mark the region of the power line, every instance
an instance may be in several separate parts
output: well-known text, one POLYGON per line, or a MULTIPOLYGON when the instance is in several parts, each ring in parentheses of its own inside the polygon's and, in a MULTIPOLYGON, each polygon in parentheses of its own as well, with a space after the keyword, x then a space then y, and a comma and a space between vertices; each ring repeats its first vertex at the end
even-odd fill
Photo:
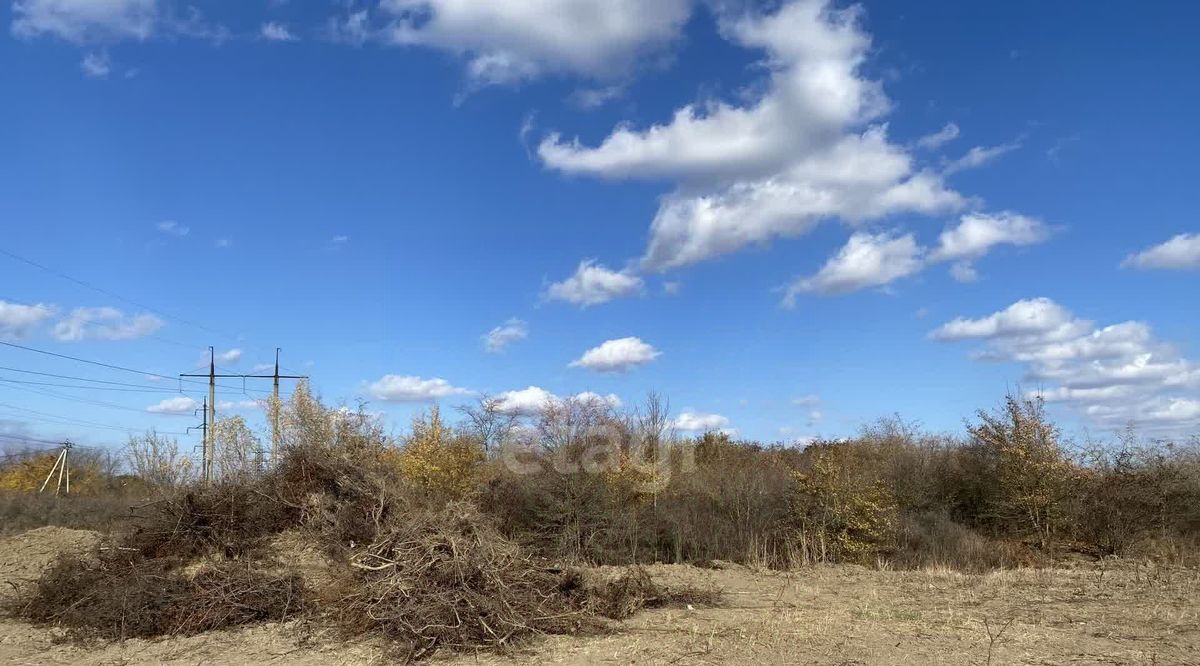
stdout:
MULTIPOLYGON (((177 394, 200 393, 201 389, 186 388, 180 389, 116 382, 25 370, 0 366, 0 370, 24 373, 33 375, 96 383, 100 385, 66 384, 50 382, 40 382, 0 378, 1 383, 89 390, 140 393, 158 393, 177 394)), ((247 391, 262 393, 267 393, 271 391, 246 387, 242 389, 231 388, 217 392, 221 395, 245 395, 247 391)))
POLYGON ((0 378, 0 383, 52 387, 119 392, 148 393, 167 393, 174 394, 178 392, 177 390, 164 388, 127 388, 104 386, 73 384, 64 384, 60 383, 27 381, 10 379, 0 378))
POLYGON ((52 445, 57 446, 61 445, 61 441, 57 441, 21 436, 5 434, 0 434, 0 439, 4 439, 12 441, 17 441, 52 445))
MULTIPOLYGON (((218 330, 147 305, 126 297, 104 288, 68 274, 62 271, 21 256, 0 247, 0 254, 85 288, 110 297, 159 316, 196 329, 220 336, 230 341, 239 342, 239 336, 226 331, 218 330)), ((156 334, 152 334, 148 337, 164 343, 192 349, 202 350, 205 346, 199 345, 193 345, 164 338, 156 334)))
POLYGON ((55 269, 0 248, 0 254, 71 282, 83 287, 116 299, 133 306, 150 312, 159 316, 214 334, 233 339, 238 337, 171 314, 127 298, 111 291, 74 277, 55 269))
MULTIPOLYGON (((35 438, 13 436, 7 435, 0 435, 0 440, 6 439, 12 441, 51 445, 49 448, 44 448, 28 447, 24 450, 1 455, 0 458, 4 458, 21 457, 29 453, 38 453, 51 451, 59 449, 63 444, 63 440, 47 440, 35 438)), ((85 446, 75 445, 79 449, 104 451, 109 450, 102 446, 85 446)))
POLYGON ((82 404, 86 404, 127 411, 132 411, 138 413, 144 413, 142 409, 86 398, 66 395, 52 391, 19 386, 6 386, 6 388, 38 394, 82 404))
MULTIPOLYGON (((61 425, 69 425, 93 427, 131 433, 141 432, 140 429, 124 427, 56 415, 0 402, 0 407, 33 414, 43 418, 32 418, 21 415, 21 419, 46 422, 61 425)), ((156 431, 162 434, 166 434, 186 437, 187 433, 167 431, 156 431)))
MULTIPOLYGON (((10 342, 0 341, 1 345, 63 359, 92 365, 109 369, 132 373, 155 378, 205 385, 205 382, 169 376, 142 370, 101 362, 34 348, 10 342)), ((241 391, 238 387, 217 385, 223 388, 241 391)))
MULTIPOLYGON (((161 388, 143 384, 137 384, 96 379, 36 371, 0 366, 0 370, 53 378, 77 381, 83 381, 110 386, 129 387, 150 389, 152 388, 157 389, 161 388)), ((174 392, 174 389, 160 389, 174 392)))

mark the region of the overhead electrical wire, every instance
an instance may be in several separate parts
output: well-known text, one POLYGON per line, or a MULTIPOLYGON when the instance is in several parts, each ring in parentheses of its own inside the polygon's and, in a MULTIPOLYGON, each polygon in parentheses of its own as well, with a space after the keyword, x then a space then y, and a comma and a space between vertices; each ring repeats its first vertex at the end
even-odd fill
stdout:
POLYGON ((12 384, 64 388, 94 390, 102 390, 108 392, 155 393, 163 393, 176 394, 179 390, 164 388, 128 388, 105 386, 74 384, 67 384, 48 382, 40 382, 10 379, 0 377, 0 382, 7 384, 12 384))
MULTIPOLYGON (((137 384, 96 379, 36 371, 10 367, 0 366, 0 370, 53 378, 77 381, 83 381, 110 386, 142 388, 149 389, 154 388, 176 392, 176 389, 167 389, 144 384, 137 384)), ((177 381, 173 377, 172 381, 177 381)))
MULTIPOLYGON (((0 341, 1 345, 36 353, 119 371, 128 372, 145 376, 185 383, 208 386, 208 382, 188 378, 172 377, 156 373, 77 357, 35 348, 6 341, 0 341)), ((237 391, 243 391, 238 387, 216 384, 216 386, 237 391)))
POLYGON ((111 291, 74 277, 55 269, 0 248, 0 254, 71 282, 83 287, 121 301, 127 304, 150 312, 166 319, 172 320, 210 333, 233 339, 238 337, 165 312, 117 294, 111 291))
POLYGON ((18 435, 4 434, 0 434, 0 439, 46 444, 61 446, 62 441, 58 441, 35 438, 18 435))
POLYGON ((0 388, 5 388, 39 394, 63 400, 85 404, 140 413, 145 413, 144 409, 131 407, 94 399, 66 395, 52 391, 41 389, 37 389, 24 386, 0 386, 0 388))
MULTIPOLYGON (((85 288, 121 301, 128 305, 147 311, 164 319, 188 326, 207 333, 220 336, 228 341, 238 342, 240 336, 213 328, 161 310, 121 295, 109 290, 68 274, 64 272, 4 249, 0 247, 0 254, 85 288)), ((153 334, 149 337, 161 342, 187 348, 197 348, 204 349, 204 345, 193 345, 172 340, 153 334)))
MULTIPOLYGON (((40 421, 62 425, 80 425, 131 433, 141 432, 142 429, 118 426, 56 415, 0 402, 0 407, 36 415, 42 418, 20 417, 27 420, 40 421)), ((187 432, 155 431, 164 434, 187 436, 187 432)))
MULTIPOLYGON (((33 386, 73 389, 157 393, 197 393, 209 387, 209 383, 199 378, 173 377, 157 373, 50 351, 0 340, 0 345, 62 359, 117 371, 139 374, 147 378, 168 380, 178 383, 178 389, 34 371, 0 366, 0 370, 87 383, 82 385, 63 384, 0 378, 0 386, 80 403, 143 413, 142 409, 45 390, 33 386), (198 387, 184 389, 184 383, 198 387)), ((128 298, 40 263, 0 248, 0 254, 70 282, 172 321, 232 340, 237 340, 237 336, 177 316, 128 298)), ((78 425, 134 433, 135 429, 56 415, 7 404, 0 403, 2 407, 40 416, 43 418, 20 417, 25 419, 61 425, 78 425)), ((223 389, 222 394, 234 393, 250 396, 250 392, 269 395, 272 390, 249 388, 243 379, 243 387, 219 384, 213 386, 223 389)), ((147 336, 157 341, 190 349, 201 347, 153 335, 147 336)), ((184 435, 189 433, 160 431, 164 434, 184 435)))

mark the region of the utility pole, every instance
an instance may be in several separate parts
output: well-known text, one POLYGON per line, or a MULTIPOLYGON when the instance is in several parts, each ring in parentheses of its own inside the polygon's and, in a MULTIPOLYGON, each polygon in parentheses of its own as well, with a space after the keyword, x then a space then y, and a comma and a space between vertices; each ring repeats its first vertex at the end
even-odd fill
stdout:
POLYGON ((213 461, 215 457, 215 416, 215 349, 210 346, 210 356, 209 389, 207 405, 208 410, 206 421, 205 435, 207 440, 208 455, 206 459, 206 466, 204 472, 204 478, 206 485, 211 482, 213 461))
POLYGON ((69 441, 64 441, 63 446, 54 464, 39 491, 39 493, 44 492, 50 480, 54 475, 56 470, 58 473, 58 480, 55 495, 58 496, 63 489, 64 479, 65 473, 65 494, 69 495, 70 489, 70 475, 68 463, 68 452, 74 445, 69 441))
POLYGON ((272 437, 271 460, 273 464, 276 460, 280 439, 279 417, 280 411, 279 384, 280 380, 279 365, 280 347, 276 349, 273 379, 273 399, 271 415, 272 419, 272 437))
POLYGON ((193 417, 196 411, 200 411, 202 415, 202 424, 199 426, 189 426, 185 432, 189 434, 192 429, 200 429, 202 432, 202 456, 201 473, 204 484, 208 483, 207 472, 209 468, 208 463, 208 404, 206 400, 200 410, 193 410, 193 417))
POLYGON ((205 451, 204 479, 207 484, 213 479, 212 468, 216 453, 215 430, 216 420, 215 407, 216 403, 215 398, 216 378, 241 378, 244 384, 246 379, 273 379, 273 398, 275 402, 272 417, 272 462, 274 462, 278 446, 281 440, 278 415, 279 395, 279 380, 284 379, 307 380, 308 376, 279 374, 279 358, 280 348, 276 349, 275 367, 273 375, 229 374, 217 374, 215 368, 215 350, 210 345, 210 368, 208 374, 179 374, 181 378, 190 377, 207 378, 209 382, 209 396, 206 407, 205 451))

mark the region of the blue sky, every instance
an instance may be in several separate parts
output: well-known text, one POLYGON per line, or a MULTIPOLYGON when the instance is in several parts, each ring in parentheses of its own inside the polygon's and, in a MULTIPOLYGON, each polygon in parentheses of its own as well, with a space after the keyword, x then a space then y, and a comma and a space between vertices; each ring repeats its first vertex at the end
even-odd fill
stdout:
MULTIPOLYGON (((395 427, 434 402, 453 406, 485 392, 528 414, 548 400, 589 392, 634 403, 651 390, 668 396, 682 431, 723 428, 770 442, 849 434, 876 417, 897 412, 934 430, 951 430, 1014 387, 1042 391, 1071 433, 1102 436, 1131 422, 1154 435, 1185 437, 1200 431, 1200 317, 1196 294, 1200 265, 1194 156, 1200 147, 1197 9, 1188 4, 886 2, 595 0, 178 3, 167 0, 15 0, 0 10, 0 221, 0 341, 166 376, 195 371, 208 345, 229 353, 223 368, 249 373, 282 346, 286 369, 307 375, 331 402, 366 400, 395 427)), ((119 445, 130 428, 184 432, 203 386, 180 384, 0 345, 0 434, 119 445)), ((236 381, 220 395, 221 412, 260 418, 236 381)))

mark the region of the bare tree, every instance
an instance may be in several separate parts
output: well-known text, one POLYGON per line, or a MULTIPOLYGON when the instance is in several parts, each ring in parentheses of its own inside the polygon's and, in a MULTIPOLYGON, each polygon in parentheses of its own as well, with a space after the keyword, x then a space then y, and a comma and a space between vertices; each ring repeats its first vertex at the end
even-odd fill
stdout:
POLYGON ((257 474, 261 469, 263 452, 261 444, 241 416, 217 420, 212 427, 212 435, 216 450, 215 455, 220 477, 226 480, 248 480, 257 474))
POLYGON ((185 484, 194 479, 194 470, 191 459, 180 453, 177 440, 159 435, 156 431, 151 430, 142 435, 130 436, 127 447, 129 463, 135 475, 153 485, 170 488, 185 484))
POLYGON ((465 429, 469 434, 478 438, 482 443, 486 455, 491 455, 492 451, 497 450, 508 438, 520 420, 519 414, 503 410, 503 401, 485 394, 474 404, 458 406, 457 410, 466 417, 465 429))

